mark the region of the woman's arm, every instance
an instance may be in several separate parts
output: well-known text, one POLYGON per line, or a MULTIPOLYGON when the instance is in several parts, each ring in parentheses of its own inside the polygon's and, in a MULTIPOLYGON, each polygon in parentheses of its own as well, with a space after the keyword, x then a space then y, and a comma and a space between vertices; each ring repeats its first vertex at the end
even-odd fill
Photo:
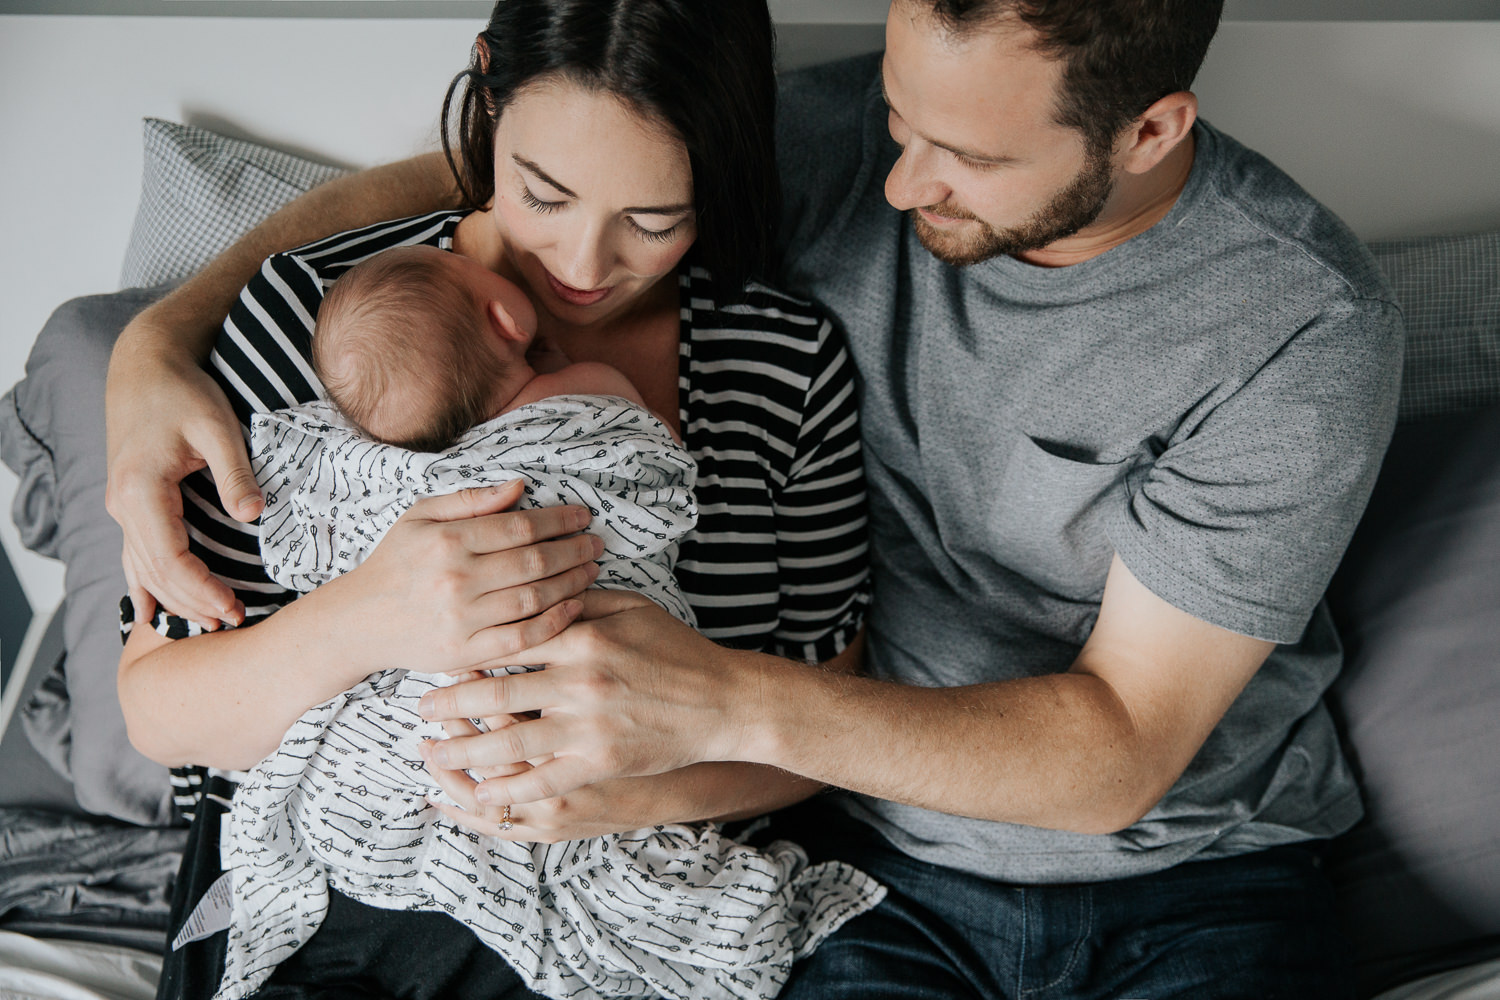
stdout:
POLYGON ((570 599, 594 580, 600 544, 593 536, 573 535, 590 522, 588 509, 576 506, 506 512, 521 497, 521 482, 422 500, 393 527, 362 566, 295 601, 254 626, 167 641, 138 620, 123 653, 117 683, 131 741, 146 755, 166 765, 199 764, 235 769, 249 768, 273 750, 296 717, 372 672, 397 666, 443 671, 482 668, 564 628, 581 606, 570 599))
POLYGON ((187 474, 206 467, 212 475, 225 511, 241 521, 254 520, 262 505, 238 426, 223 394, 201 368, 234 301, 268 256, 332 233, 381 220, 454 206, 459 200, 441 155, 430 154, 331 181, 296 199, 239 240, 202 271, 134 319, 121 334, 112 357, 106 391, 108 481, 106 505, 125 533, 124 566, 136 608, 147 615, 157 597, 184 617, 209 624, 243 621, 244 605, 189 552, 177 485, 187 474))

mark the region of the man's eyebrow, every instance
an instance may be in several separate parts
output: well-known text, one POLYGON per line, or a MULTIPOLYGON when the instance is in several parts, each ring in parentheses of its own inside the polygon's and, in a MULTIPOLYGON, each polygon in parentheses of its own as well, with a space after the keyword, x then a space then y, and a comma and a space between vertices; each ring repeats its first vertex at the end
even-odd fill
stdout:
POLYGON ((535 175, 540 179, 567 197, 576 198, 576 193, 564 186, 549 175, 537 163, 517 154, 512 154, 513 161, 535 175))
MULTIPOLYGON (((1014 157, 996 155, 949 144, 929 137, 913 129, 911 130, 931 145, 949 152, 963 159, 987 164, 1004 165, 1020 162, 1014 157)), ((880 78, 881 96, 889 109, 905 121, 905 117, 894 106, 889 97, 882 74, 880 78)))
MULTIPOLYGON (((512 160, 567 197, 576 198, 577 194, 557 181, 544 171, 537 163, 517 154, 512 154, 512 160)), ((653 206, 630 207, 623 210, 625 214, 645 214, 668 215, 685 213, 694 209, 694 203, 690 202, 653 206)))

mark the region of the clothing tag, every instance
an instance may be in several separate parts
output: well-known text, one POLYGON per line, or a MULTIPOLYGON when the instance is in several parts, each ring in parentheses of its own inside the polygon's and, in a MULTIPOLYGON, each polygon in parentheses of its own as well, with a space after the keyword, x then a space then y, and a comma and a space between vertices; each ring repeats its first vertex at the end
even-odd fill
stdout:
POLYGON ((172 945, 172 950, 176 951, 187 944, 207 937, 230 926, 231 919, 233 891, 232 873, 226 872, 211 885, 188 918, 172 945))

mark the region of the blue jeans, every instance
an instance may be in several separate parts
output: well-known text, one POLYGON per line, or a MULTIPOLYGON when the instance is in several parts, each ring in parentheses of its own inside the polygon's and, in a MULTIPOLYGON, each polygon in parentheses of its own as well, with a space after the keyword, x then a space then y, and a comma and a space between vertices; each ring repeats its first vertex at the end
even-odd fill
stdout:
POLYGON ((866 871, 888 886, 888 897, 874 910, 850 921, 793 971, 781 1000, 977 998, 1015 1000, 1345 1000, 1354 996, 1348 955, 1317 853, 1307 845, 1286 846, 1231 859, 1187 863, 1160 873, 1115 881, 1070 885, 1022 886, 995 882, 912 859, 898 851, 874 831, 823 802, 784 813, 773 832, 805 844, 815 859, 837 857, 866 871))

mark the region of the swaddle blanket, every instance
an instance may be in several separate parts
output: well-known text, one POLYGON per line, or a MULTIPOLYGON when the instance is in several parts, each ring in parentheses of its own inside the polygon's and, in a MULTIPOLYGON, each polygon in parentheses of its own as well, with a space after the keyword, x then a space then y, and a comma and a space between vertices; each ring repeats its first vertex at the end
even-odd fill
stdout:
MULTIPOLYGON (((386 670, 305 713, 288 731, 278 751, 254 768, 238 790, 221 845, 222 867, 232 875, 235 898, 219 998, 247 997, 317 930, 327 911, 329 886, 375 907, 448 912, 515 967, 533 990, 555 997, 751 998, 775 996, 792 964, 842 923, 875 905, 885 892, 868 876, 842 863, 809 864, 800 848, 782 841, 758 851, 729 840, 712 824, 674 825, 551 846, 479 837, 451 823, 423 799, 440 793, 415 748, 444 731, 415 714, 418 699, 447 678, 405 670, 386 670)), ((528 405, 470 431, 445 454, 420 454, 369 441, 324 402, 255 417, 252 429, 253 464, 267 500, 262 522, 262 553, 273 577, 304 591, 357 565, 418 497, 525 477, 527 504, 583 503, 597 514, 590 529, 607 543, 598 585, 638 590, 690 623, 692 616, 670 573, 675 543, 694 523, 692 459, 647 411, 618 398, 558 397, 528 405)))

